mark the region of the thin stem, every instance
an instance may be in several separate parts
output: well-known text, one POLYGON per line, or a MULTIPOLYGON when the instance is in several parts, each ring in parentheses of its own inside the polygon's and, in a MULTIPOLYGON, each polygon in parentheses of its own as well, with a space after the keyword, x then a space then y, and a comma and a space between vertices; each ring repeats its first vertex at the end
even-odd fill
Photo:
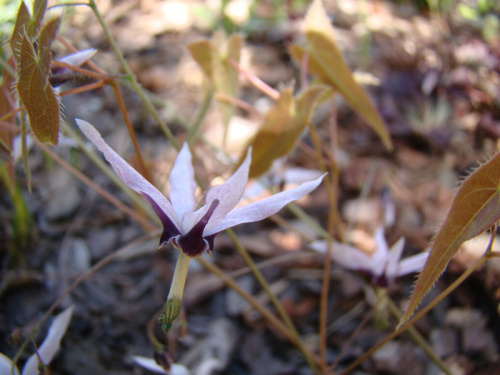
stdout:
POLYGON ((191 146, 192 141, 196 135, 201 125, 201 124, 207 113, 213 98, 214 93, 214 89, 208 89, 205 95, 202 105, 194 122, 192 126, 189 131, 187 138, 187 143, 191 146))
POLYGON ((242 256, 263 289, 268 296, 271 302, 286 325, 290 333, 293 338, 293 342, 303 354, 311 369, 316 374, 320 374, 315 361, 303 343, 294 325, 289 316, 282 306, 278 299, 270 289, 265 279, 246 250, 238 240, 232 229, 228 229, 226 232, 233 242, 240 255, 242 256))
POLYGON ((50 307, 43 316, 30 331, 29 335, 22 344, 11 362, 15 365, 26 348, 31 339, 41 327, 44 322, 48 319, 63 300, 64 298, 82 282, 88 278, 89 276, 105 266, 122 254, 126 252, 131 248, 133 248, 147 240, 151 239, 159 234, 159 231, 152 231, 131 242, 107 256, 76 278, 74 282, 62 293, 50 307))
POLYGON ((69 64, 61 61, 56 60, 52 60, 51 64, 57 67, 65 68, 76 72, 86 76, 94 78, 99 80, 108 81, 113 79, 114 78, 105 73, 92 71, 92 70, 85 69, 78 66, 69 64))
POLYGON ((174 136, 171 131, 167 126, 160 118, 149 98, 144 92, 127 63, 121 51, 113 37, 109 29, 106 25, 102 17, 97 8, 95 0, 89 0, 89 5, 102 28, 109 42, 111 47, 118 59, 122 68, 125 72, 126 79, 140 98, 149 113, 150 113, 162 130, 167 138, 179 152, 180 148, 174 136))
MULTIPOLYGON (((427 355, 444 373, 448 375, 453 375, 450 371, 442 361, 436 354, 434 350, 419 332, 415 328, 414 326, 409 326, 408 333, 412 338, 423 350, 427 355)), ((399 320, 403 314, 389 297, 387 299, 388 307, 393 315, 399 320)))
POLYGON ((437 297, 433 301, 423 308, 405 323, 397 328, 394 332, 390 334, 358 358, 341 373, 341 375, 348 374, 384 345, 405 331, 426 314, 436 305, 461 284, 465 279, 488 259, 491 257, 490 253, 486 253, 479 259, 447 288, 437 297))
MULTIPOLYGON (((249 294, 240 287, 233 278, 224 273, 220 268, 202 258, 196 258, 204 268, 221 279, 224 283, 238 294, 262 315, 266 319, 270 322, 275 329, 276 329, 291 342, 297 344, 296 339, 290 331, 288 327, 281 322, 278 318, 260 303, 259 303, 255 297, 249 294)), ((304 347, 307 353, 307 356, 302 352, 306 358, 313 358, 313 355, 304 347)))
MULTIPOLYGON (((66 41, 62 36, 58 35, 57 34, 56 38, 60 43, 64 45, 67 49, 73 53, 79 52, 79 50, 73 46, 70 42, 66 41)), ((106 71, 102 69, 90 59, 85 62, 86 66, 87 65, 95 71, 95 72, 100 73, 104 75, 108 75, 106 71)), ((90 4, 86 4, 87 6, 90 4)))
POLYGON ((144 228, 148 230, 156 229, 156 227, 137 213, 137 212, 124 204, 114 196, 112 195, 95 183, 89 178, 72 166, 67 162, 56 154, 50 148, 40 142, 39 147, 66 170, 93 190, 110 203, 129 217, 135 220, 144 228))
POLYGON ((333 188, 331 193, 332 195, 331 200, 336 203, 331 208, 330 214, 333 218, 336 234, 342 243, 344 239, 340 214, 337 207, 339 186, 340 174, 340 170, 338 167, 337 159, 338 149, 338 121, 336 103, 333 95, 331 102, 330 127, 329 126, 330 134, 330 149, 328 155, 329 160, 331 164, 330 172, 333 188))
POLYGON ((123 183, 105 162, 90 149, 88 149, 82 140, 71 127, 67 125, 63 122, 61 125, 64 131, 69 134, 71 138, 75 141, 83 152, 113 183, 121 189, 134 204, 139 207, 151 217, 156 223, 161 224, 158 217, 147 203, 135 193, 130 190, 130 188, 123 183))
MULTIPOLYGON (((336 205, 336 201, 334 200, 333 191, 330 181, 330 177, 328 176, 324 180, 325 188, 328 193, 328 198, 330 209, 330 213, 328 217, 327 251, 325 255, 325 261, 323 267, 322 286, 320 299, 319 330, 319 343, 320 359, 323 372, 324 374, 326 372, 327 360, 326 356, 327 348, 327 334, 326 330, 328 311, 328 299, 330 280, 330 274, 331 258, 333 233, 332 208, 336 205)), ((313 125, 309 122, 308 126, 309 126, 311 136, 316 153, 316 158, 322 171, 326 171, 326 167, 323 160, 320 147, 319 138, 313 125)))
POLYGON ((362 330, 373 316, 375 312, 375 308, 372 308, 363 318, 356 328, 347 340, 347 341, 343 342, 342 348, 335 361, 327 368, 331 371, 334 370, 337 365, 341 360, 344 355, 352 344, 355 338, 360 334, 362 330))
POLYGON ((259 78, 245 70, 234 60, 228 57, 228 62, 235 68, 255 87, 262 92, 267 95, 271 98, 275 100, 279 99, 280 95, 279 91, 272 88, 259 78))
POLYGON ((0 57, 0 65, 5 72, 13 77, 16 77, 16 73, 15 68, 14 68, 9 64, 9 60, 7 58, 7 60, 2 57, 0 57))
POLYGON ((59 7, 66 7, 85 6, 89 6, 89 3, 85 2, 75 2, 73 3, 62 3, 53 5, 47 8, 47 10, 51 10, 56 8, 59 7))
POLYGON ((290 211, 299 219, 309 226, 311 229, 315 231, 317 235, 324 239, 328 239, 329 233, 308 214, 301 208, 297 205, 293 203, 289 203, 286 207, 290 211))
POLYGON ((216 100, 230 104, 231 104, 239 108, 244 110, 253 116, 262 119, 263 117, 262 113, 261 113, 248 103, 240 99, 234 97, 219 93, 217 93, 216 96, 216 100))
MULTIPOLYGON (((327 333, 326 329, 328 314, 328 298, 330 282, 330 273, 332 246, 332 239, 335 233, 342 239, 342 235, 341 226, 337 209, 337 195, 336 193, 338 188, 337 180, 333 180, 335 176, 335 170, 331 170, 329 176, 324 180, 325 188, 327 193, 330 211, 329 211, 327 227, 328 228, 327 247, 323 269, 323 276, 320 303, 319 334, 319 343, 321 363, 323 368, 323 372, 326 372, 327 362, 327 333)), ((320 138, 317 133, 315 128, 310 122, 308 125, 316 154, 316 158, 322 171, 328 171, 322 155, 320 138)), ((335 117, 332 121, 336 122, 336 116, 336 112, 332 111, 331 118, 335 117)), ((335 145, 336 139, 332 140, 335 145)))
POLYGON ((122 113, 123 119, 126 125, 129 135, 136 153, 140 171, 139 171, 148 181, 152 182, 152 179, 150 175, 149 171, 146 167, 142 155, 136 136, 125 105, 122 94, 116 81, 110 83, 114 93, 121 113, 122 113))
POLYGON ((93 83, 78 87, 71 89, 70 89, 59 94, 62 98, 62 96, 72 95, 97 89, 98 89, 106 85, 107 83, 103 81, 99 81, 93 83))

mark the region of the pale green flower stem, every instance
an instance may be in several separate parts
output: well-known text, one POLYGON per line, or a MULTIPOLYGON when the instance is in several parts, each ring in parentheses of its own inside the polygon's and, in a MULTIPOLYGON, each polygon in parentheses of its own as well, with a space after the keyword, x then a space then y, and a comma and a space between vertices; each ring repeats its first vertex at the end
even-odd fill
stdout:
POLYGON ((167 299, 182 298, 185 283, 187 274, 190 257, 181 251, 180 250, 176 265, 170 290, 169 294, 167 299))
POLYGON ((179 255, 177 261, 170 289, 165 306, 165 312, 158 317, 158 322, 160 323, 164 332, 167 332, 171 327, 174 320, 178 317, 180 310, 182 297, 186 280, 190 257, 185 254, 181 251, 179 251, 179 255))

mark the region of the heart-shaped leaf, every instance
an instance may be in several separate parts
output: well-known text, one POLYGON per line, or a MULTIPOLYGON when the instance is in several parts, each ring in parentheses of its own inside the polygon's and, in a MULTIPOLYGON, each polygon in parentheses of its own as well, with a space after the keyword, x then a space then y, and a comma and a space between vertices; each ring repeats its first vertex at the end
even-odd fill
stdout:
POLYGON ((483 164, 464 180, 455 197, 446 219, 435 238, 427 261, 418 278, 407 309, 400 321, 400 325, 409 319, 415 309, 434 284, 462 243, 480 234, 489 228, 500 219, 500 152, 483 164))
POLYGON ((304 21, 303 28, 307 45, 306 49, 296 45, 291 46, 290 51, 293 58, 300 64, 307 53, 308 57, 308 70, 317 76, 326 84, 331 86, 343 95, 351 107, 360 114, 381 139, 388 151, 392 149, 392 142, 382 119, 361 86, 356 82, 335 41, 335 34, 320 0, 315 0, 311 6, 304 21))

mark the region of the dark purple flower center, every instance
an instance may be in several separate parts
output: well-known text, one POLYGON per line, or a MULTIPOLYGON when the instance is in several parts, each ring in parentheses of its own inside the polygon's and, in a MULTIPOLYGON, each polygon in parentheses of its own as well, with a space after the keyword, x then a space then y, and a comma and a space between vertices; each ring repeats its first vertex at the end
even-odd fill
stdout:
POLYGON ((201 218, 199 222, 194 225, 188 233, 175 238, 175 243, 187 256, 194 257, 201 255, 205 250, 211 251, 213 248, 213 242, 216 234, 203 238, 203 232, 210 219, 220 202, 217 198, 211 204, 205 215, 201 218))
POLYGON ((163 231, 160 240, 160 245, 168 243, 173 238, 175 245, 183 251, 187 256, 194 257, 201 255, 205 250, 212 251, 214 243, 214 239, 217 233, 203 238, 203 232, 210 219, 220 202, 217 198, 214 200, 205 214, 198 223, 195 224, 187 234, 182 235, 179 229, 152 198, 148 195, 143 193, 143 195, 151 205, 153 209, 160 219, 163 225, 163 231))
POLYGON ((151 205, 153 209, 160 219, 163 225, 163 231, 160 240, 160 245, 168 242, 169 240, 181 234, 179 230, 172 221, 158 205, 149 195, 143 193, 143 195, 148 201, 151 205))

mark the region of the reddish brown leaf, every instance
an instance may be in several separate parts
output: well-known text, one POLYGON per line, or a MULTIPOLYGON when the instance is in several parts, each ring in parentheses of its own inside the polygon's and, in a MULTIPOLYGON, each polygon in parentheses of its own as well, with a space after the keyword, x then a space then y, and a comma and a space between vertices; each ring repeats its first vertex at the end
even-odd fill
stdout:
POLYGON ((427 261, 419 276, 411 297, 408 308, 401 320, 400 324, 404 323, 411 315, 423 298, 431 288, 459 248, 462 243, 480 234, 489 228, 500 219, 500 152, 495 156, 475 170, 462 184, 458 191, 445 221, 435 238, 427 261))
POLYGON ((31 20, 31 16, 28 9, 23 1, 21 1, 18 11, 15 23, 12 34, 10 40, 10 46, 16 61, 19 65, 21 42, 23 37, 26 33, 25 29, 31 20))
POLYGON ((42 26, 44 16, 47 8, 47 0, 35 0, 33 3, 33 15, 29 24, 26 29, 26 34, 32 41, 36 38, 42 26))
POLYGON ((53 41, 55 40, 60 23, 61 19, 60 17, 54 17, 45 23, 40 33, 37 41, 38 45, 38 55, 41 62, 40 67, 42 69, 46 69, 42 73, 44 76, 49 74, 51 62, 51 56, 50 47, 53 41))
POLYGON ((22 101, 28 113, 31 128, 36 138, 41 142, 51 144, 57 144, 58 138, 60 115, 60 107, 59 98, 54 91, 48 80, 48 70, 50 66, 50 59, 41 60, 37 55, 32 44, 27 37, 23 37, 21 44, 21 51, 19 69, 19 76, 17 84, 17 90, 22 101))

